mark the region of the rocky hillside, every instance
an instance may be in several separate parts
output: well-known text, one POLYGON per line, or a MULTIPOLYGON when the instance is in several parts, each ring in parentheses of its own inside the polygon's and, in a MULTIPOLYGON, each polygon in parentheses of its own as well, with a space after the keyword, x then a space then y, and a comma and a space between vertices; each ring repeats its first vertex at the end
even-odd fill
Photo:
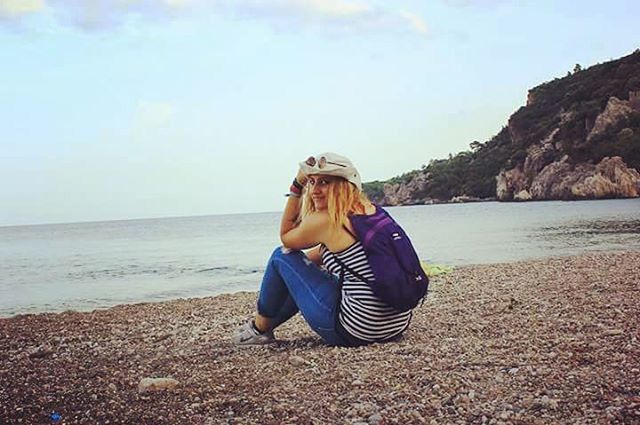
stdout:
POLYGON ((577 65, 573 73, 538 86, 529 91, 526 105, 515 112, 497 135, 483 143, 475 141, 470 144, 470 150, 442 160, 432 160, 420 170, 415 170, 383 182, 379 181, 365 183, 365 190, 373 200, 386 205, 419 204, 453 201, 461 202, 482 199, 514 200, 583 199, 637 197, 640 193, 640 108, 640 49, 623 58, 583 69, 577 65))

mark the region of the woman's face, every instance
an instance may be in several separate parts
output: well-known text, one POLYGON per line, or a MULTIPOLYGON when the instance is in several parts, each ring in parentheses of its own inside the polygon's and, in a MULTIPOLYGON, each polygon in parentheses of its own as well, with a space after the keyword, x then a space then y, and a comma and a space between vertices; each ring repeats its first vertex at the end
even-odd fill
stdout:
POLYGON ((311 198, 314 204, 315 209, 319 211, 322 210, 326 210, 328 206, 328 193, 329 187, 337 177, 322 175, 310 175, 308 181, 311 198))

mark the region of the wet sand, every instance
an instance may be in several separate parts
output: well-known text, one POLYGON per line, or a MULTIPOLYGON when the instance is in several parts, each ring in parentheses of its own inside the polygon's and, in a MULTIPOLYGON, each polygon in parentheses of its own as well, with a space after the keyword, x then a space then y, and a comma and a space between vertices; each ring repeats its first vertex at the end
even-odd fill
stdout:
POLYGON ((298 317, 276 331, 279 343, 268 347, 238 348, 228 340, 234 329, 252 314, 256 294, 246 293, 150 304, 126 305, 85 313, 23 315, 0 320, 0 423, 175 424, 290 424, 523 423, 640 423, 640 252, 602 253, 529 262, 463 267, 448 275, 433 279, 428 301, 415 311, 411 326, 402 341, 359 348, 326 347, 298 317), (171 378, 166 389, 141 389, 143 378, 171 378), (50 419, 52 411, 61 415, 57 423, 50 419))

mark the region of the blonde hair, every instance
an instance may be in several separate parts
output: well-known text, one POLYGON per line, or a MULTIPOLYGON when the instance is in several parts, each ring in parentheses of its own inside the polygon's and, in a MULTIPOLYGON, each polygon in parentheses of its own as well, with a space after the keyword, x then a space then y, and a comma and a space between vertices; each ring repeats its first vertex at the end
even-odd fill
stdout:
MULTIPOLYGON (((343 178, 339 177, 333 177, 330 181, 327 194, 327 208, 331 224, 335 228, 340 227, 348 222, 348 215, 355 214, 365 214, 365 205, 370 203, 368 197, 354 185, 343 178)), ((312 189, 307 186, 304 193, 302 211, 302 217, 303 217, 316 211, 311 195, 312 189)))

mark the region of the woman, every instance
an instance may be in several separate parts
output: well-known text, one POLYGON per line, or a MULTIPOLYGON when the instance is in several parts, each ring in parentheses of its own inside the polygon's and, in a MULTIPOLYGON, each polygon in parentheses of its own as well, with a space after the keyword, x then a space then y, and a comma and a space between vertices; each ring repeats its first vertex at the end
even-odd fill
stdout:
POLYGON ((258 345, 275 342, 273 330, 300 311, 310 326, 328 345, 355 346, 391 340, 400 336, 408 326, 412 311, 399 312, 376 297, 365 280, 374 278, 362 245, 355 236, 349 218, 353 214, 373 215, 377 209, 363 194, 359 173, 348 158, 332 153, 325 153, 300 163, 300 169, 290 188, 289 196, 281 221, 280 234, 283 247, 274 251, 267 265, 257 302, 257 313, 254 319, 239 328, 234 336, 234 343, 241 345, 258 345))

